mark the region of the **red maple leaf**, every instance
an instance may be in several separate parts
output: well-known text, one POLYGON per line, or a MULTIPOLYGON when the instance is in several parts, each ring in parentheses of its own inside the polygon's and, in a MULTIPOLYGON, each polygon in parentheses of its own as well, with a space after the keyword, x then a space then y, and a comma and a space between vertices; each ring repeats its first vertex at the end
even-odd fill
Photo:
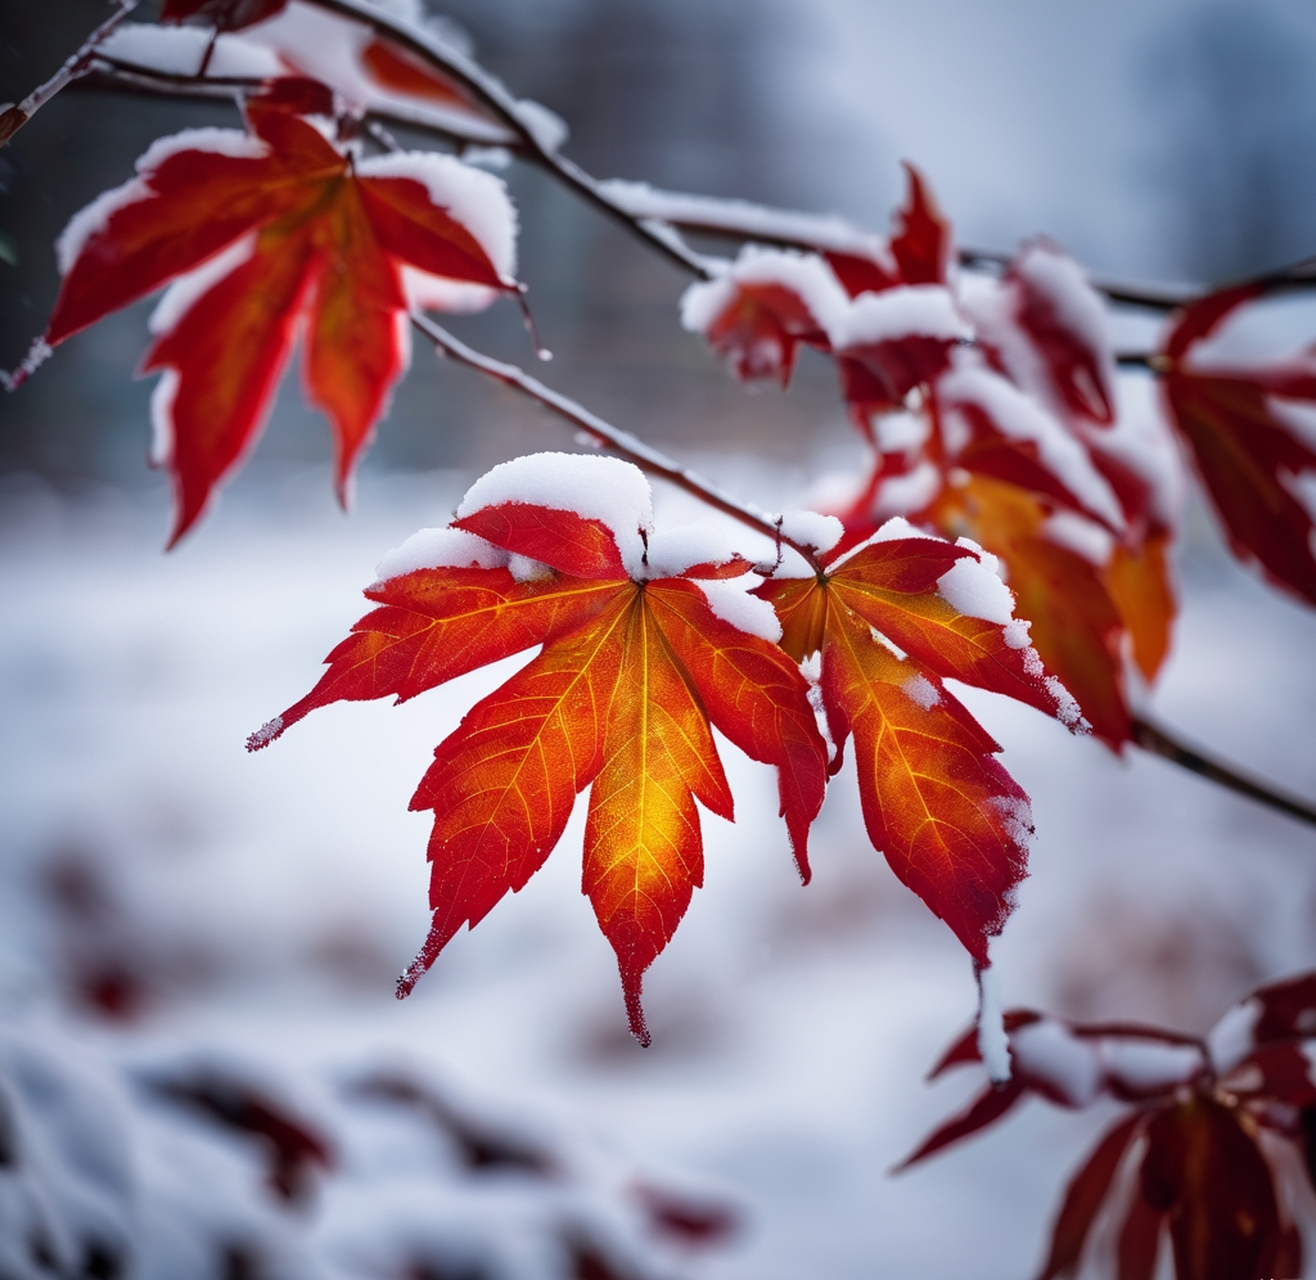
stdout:
MULTIPOLYGON (((1029 1010, 1013 1010, 1004 1017, 1014 1071, 1008 1083, 989 1086, 961 1113, 932 1133, 900 1167, 910 1166, 993 1123, 1031 1093, 1070 1109, 1086 1106, 1106 1094, 1134 1108, 1105 1134, 1066 1188, 1040 1280, 1074 1276, 1089 1260, 1094 1225, 1104 1211, 1115 1217, 1114 1273, 1122 1280, 1151 1278, 1163 1236, 1170 1238, 1177 1280, 1226 1280, 1302 1274, 1302 1239, 1285 1206, 1298 1201, 1276 1189, 1300 1165, 1316 1180, 1310 1136, 1316 1132, 1316 1083, 1309 1055, 1316 1026, 1316 974, 1307 974, 1257 990, 1228 1013, 1205 1039, 1134 1024, 1085 1024, 1050 1018, 1029 1010), (1260 1131, 1295 1148, 1306 1160, 1272 1166, 1260 1131)), ((980 1059, 975 1028, 950 1047, 931 1074, 980 1059)))
POLYGON ((806 578, 769 580, 757 593, 772 600, 782 621, 784 650, 799 662, 818 654, 817 680, 836 752, 853 735, 863 814, 870 839, 901 879, 944 919, 980 966, 988 964, 987 939, 1000 931, 1010 911, 1013 892, 1025 874, 1031 820, 1027 797, 994 758, 1000 748, 945 686, 944 677, 1000 692, 1077 724, 1078 708, 1044 671, 1028 639, 1027 624, 1013 620, 1011 595, 976 549, 928 537, 903 536, 897 527, 833 559, 823 571, 806 578))
POLYGON ((1316 604, 1316 531, 1311 493, 1302 491, 1316 477, 1316 444, 1310 427, 1298 419, 1316 404, 1316 355, 1309 350, 1289 359, 1261 365, 1213 363, 1209 368, 1193 362, 1196 347, 1212 336, 1235 310, 1258 295, 1258 287, 1245 286, 1209 296, 1184 308, 1158 361, 1162 369, 1162 388, 1171 417, 1190 448, 1198 471, 1220 517, 1234 553, 1245 562, 1255 560, 1273 582, 1316 604))
POLYGON ((610 459, 540 454, 501 465, 471 489, 451 529, 432 531, 365 594, 378 605, 328 658, 329 669, 313 691, 250 740, 259 749, 314 708, 342 699, 407 698, 470 670, 541 644, 539 656, 471 710, 440 747, 411 804, 436 813, 431 843, 433 929, 398 991, 405 995, 463 924, 475 925, 507 892, 521 889, 558 842, 579 792, 591 786, 584 852, 584 888, 618 960, 632 1031, 648 1042, 639 998, 643 972, 668 943, 703 876, 702 840, 695 801, 731 820, 733 802, 711 734, 714 726, 754 759, 777 766, 783 815, 799 864, 807 867, 806 833, 821 804, 828 761, 803 677, 774 640, 772 610, 724 579, 745 574, 747 563, 727 554, 694 566, 648 531, 648 484, 634 467, 610 459))
POLYGON ((402 154, 363 160, 331 142, 315 124, 282 107, 289 98, 276 83, 268 96, 247 103, 248 134, 220 129, 194 130, 157 142, 138 163, 139 177, 104 196, 73 220, 59 245, 65 278, 44 338, 53 346, 119 308, 176 280, 151 321, 156 336, 142 371, 165 371, 153 403, 159 456, 173 476, 178 508, 171 546, 201 514, 215 485, 235 467, 258 435, 299 331, 304 333, 306 394, 330 419, 335 439, 337 488, 344 501, 351 472, 409 358, 407 314, 410 305, 431 305, 446 295, 462 305, 489 300, 495 290, 512 289, 514 216, 500 181, 442 155, 402 154))

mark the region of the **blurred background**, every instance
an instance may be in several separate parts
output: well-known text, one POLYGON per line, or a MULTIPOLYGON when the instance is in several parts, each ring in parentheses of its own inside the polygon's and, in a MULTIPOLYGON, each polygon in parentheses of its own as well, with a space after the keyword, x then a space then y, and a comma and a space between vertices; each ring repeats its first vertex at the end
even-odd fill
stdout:
MULTIPOLYGON (((737 1226, 708 1251, 663 1253, 661 1274, 778 1279, 906 1274, 1016 1276, 1035 1266, 1058 1185, 1111 1112, 1072 1115, 1034 1106, 997 1133, 896 1180, 886 1171, 977 1082, 921 1085, 921 1073, 974 1013, 968 960, 866 844, 850 779, 839 778, 815 833, 815 883, 794 881, 769 774, 723 747, 741 821, 705 818, 709 883, 645 986, 655 1048, 643 1053, 628 1038, 611 958, 578 891, 579 815, 544 873, 449 950, 410 1002, 395 1004, 391 984, 425 934, 425 819, 405 807, 434 745, 506 671, 479 672, 402 708, 349 705, 323 712, 265 754, 244 756, 243 737, 312 684, 321 658, 357 617, 375 561, 419 526, 444 522, 474 474, 514 454, 572 445, 558 422, 420 349, 366 460, 354 515, 332 506, 326 430, 288 378, 260 449, 198 531, 167 558, 168 484, 145 466, 150 382, 134 381, 149 300, 71 341, 0 409, 0 1022, 39 1029, 130 1076, 203 1053, 276 1077, 332 1130, 327 1080, 402 1060, 515 1125, 536 1123, 731 1206, 737 1226)), ((901 158, 921 166, 964 244, 1007 250, 1043 231, 1106 277, 1206 282, 1281 264, 1316 250, 1316 8, 1283 0, 964 4, 958 0, 455 0, 444 5, 490 70, 570 123, 566 153, 596 175, 843 215, 881 232, 901 194, 901 158)), ((991 695, 968 695, 1036 805, 1034 870, 997 952, 1007 1001, 1082 1017, 1136 1017, 1200 1032, 1255 983, 1316 964, 1316 844, 1310 833, 1143 756, 1123 760, 991 695)), ((530 170, 505 171, 521 214, 521 274, 553 362, 537 374, 765 507, 788 505, 821 473, 856 467, 861 456, 826 366, 806 351, 790 394, 738 386, 675 317, 684 277, 530 170)), ((1316 796, 1316 625, 1223 556, 1207 516, 1190 501, 1179 567, 1184 612, 1154 710, 1190 737, 1294 790, 1316 796)), ((43 326, 58 284, 51 244, 72 213, 122 180, 154 137, 200 123, 237 124, 233 109, 71 91, 50 104, 0 155, 0 367, 14 368, 43 326)), ((98 0, 0 0, 0 100, 18 99, 53 70, 105 13, 98 0)), ((485 351, 532 364, 520 316, 508 303, 452 326, 485 351)), ((699 515, 681 495, 659 493, 660 519, 699 515)), ((1146 386, 1129 379, 1130 411, 1149 412, 1146 386)), ((436 1265, 411 1277, 485 1276, 436 1265)))

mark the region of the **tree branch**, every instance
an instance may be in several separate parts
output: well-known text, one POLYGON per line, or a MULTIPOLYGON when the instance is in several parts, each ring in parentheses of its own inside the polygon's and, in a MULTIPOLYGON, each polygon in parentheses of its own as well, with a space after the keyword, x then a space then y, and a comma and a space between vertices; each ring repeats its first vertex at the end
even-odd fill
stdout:
POLYGON ((546 386, 515 365, 494 359, 474 350, 428 317, 413 312, 412 325, 434 344, 439 353, 515 389, 560 416, 595 441, 649 473, 663 479, 778 543, 794 548, 815 570, 822 571, 816 548, 786 536, 781 532, 781 517, 736 500, 712 483, 629 433, 611 425, 576 402, 546 386))
POLYGON ((1162 728, 1141 717, 1133 719, 1133 739, 1140 747, 1208 780, 1307 824, 1316 826, 1316 807, 1301 799, 1290 796, 1212 759, 1177 740, 1162 728))
POLYGON ((602 184, 557 151, 556 146, 542 137, 534 122, 527 119, 518 102, 501 83, 471 59, 441 43, 420 28, 391 17, 363 0, 312 0, 319 7, 348 18, 397 43, 467 89, 490 112, 517 135, 525 154, 610 218, 617 221, 683 270, 705 279, 711 274, 707 263, 678 239, 621 210, 603 191, 602 184))
POLYGON ((115 12, 95 29, 79 49, 67 59, 54 76, 34 90, 18 104, 5 104, 5 109, 0 112, 0 147, 4 146, 15 133, 44 105, 73 80, 86 73, 97 45, 117 27, 126 15, 136 7, 138 0, 115 0, 115 12))

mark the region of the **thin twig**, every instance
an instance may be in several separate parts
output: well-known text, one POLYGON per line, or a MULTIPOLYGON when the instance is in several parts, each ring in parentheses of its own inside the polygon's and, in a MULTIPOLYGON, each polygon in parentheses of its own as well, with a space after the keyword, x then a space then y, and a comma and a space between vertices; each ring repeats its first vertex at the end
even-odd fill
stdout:
POLYGON ((477 101, 516 134, 529 157, 559 178, 562 182, 684 270, 705 279, 711 274, 708 264, 675 237, 661 233, 641 219, 635 219, 610 200, 597 180, 559 153, 554 145, 544 140, 532 121, 528 121, 517 101, 500 82, 471 59, 430 36, 423 29, 392 17, 364 0, 312 0, 319 7, 359 22, 418 56, 467 89, 477 101))
POLYGON ((780 518, 733 498, 714 484, 624 430, 615 427, 566 396, 556 392, 515 365, 479 353, 423 314, 411 313, 412 324, 431 341, 441 354, 518 390, 561 417, 599 443, 648 472, 663 479, 778 543, 793 547, 815 570, 822 571, 816 548, 787 536, 781 531, 780 518))
POLYGON ((1133 719, 1133 740, 1145 750, 1219 785, 1310 825, 1316 825, 1316 806, 1299 798, 1287 795, 1210 758, 1179 741, 1162 728, 1141 717, 1133 719))
POLYGON ((67 59, 54 76, 32 91, 21 103, 8 105, 0 115, 0 146, 4 146, 15 133, 44 105, 69 83, 86 72, 98 44, 114 31, 126 15, 136 7, 138 0, 114 0, 116 11, 95 29, 79 49, 67 59))

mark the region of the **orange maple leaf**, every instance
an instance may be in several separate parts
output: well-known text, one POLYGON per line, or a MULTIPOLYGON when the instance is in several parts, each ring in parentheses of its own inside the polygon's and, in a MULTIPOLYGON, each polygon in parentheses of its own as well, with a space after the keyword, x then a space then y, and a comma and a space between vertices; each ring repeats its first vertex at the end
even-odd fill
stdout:
POLYGON ((305 390, 334 427, 337 491, 344 502, 352 469, 410 356, 406 316, 411 305, 484 305, 499 290, 512 289, 514 215, 500 181, 445 156, 402 154, 363 160, 331 142, 315 124, 283 107, 308 95, 280 94, 277 85, 245 107, 250 131, 195 129, 156 143, 138 163, 139 178, 103 196, 75 218, 59 244, 64 281, 44 339, 51 347, 121 307, 176 280, 151 321, 156 338, 141 367, 165 373, 153 401, 158 457, 173 475, 178 510, 171 546, 201 514, 215 485, 237 464, 260 430, 299 331, 305 329, 305 390))
POLYGON ((432 928, 423 949, 398 986, 405 995, 463 924, 475 925, 507 892, 521 889, 560 839, 578 793, 592 786, 585 836, 583 888, 617 957, 632 1031, 648 1043, 640 1000, 642 974, 670 940, 704 874, 697 801, 723 818, 733 818, 733 802, 711 733, 714 726, 755 760, 777 766, 782 813, 800 866, 807 867, 807 829, 820 808, 826 777, 826 751, 800 670, 776 644, 772 611, 725 578, 745 574, 747 563, 725 554, 701 564, 663 553, 661 537, 648 532, 649 487, 638 469, 612 459, 539 454, 499 466, 471 489, 451 529, 430 531, 365 594, 379 605, 328 658, 329 669, 312 692, 251 739, 250 749, 261 748, 314 708, 341 699, 408 698, 455 676, 541 643, 542 651, 494 693, 477 703, 440 747, 411 804, 436 813, 430 844, 432 928))
POLYGON ((800 662, 819 654, 817 676, 824 709, 837 750, 853 734, 863 814, 870 839, 899 877, 944 919, 980 967, 988 965, 988 938, 1000 931, 1011 909, 1013 892, 1025 874, 1031 819, 1026 795, 994 758, 1000 748, 942 682, 945 676, 1006 694, 1078 725, 1079 709, 1052 677, 1047 677, 1028 639, 1027 624, 1013 619, 1011 595, 976 548, 923 536, 898 520, 877 536, 839 556, 813 577, 767 581, 757 593, 773 602, 782 621, 784 650, 800 662))

